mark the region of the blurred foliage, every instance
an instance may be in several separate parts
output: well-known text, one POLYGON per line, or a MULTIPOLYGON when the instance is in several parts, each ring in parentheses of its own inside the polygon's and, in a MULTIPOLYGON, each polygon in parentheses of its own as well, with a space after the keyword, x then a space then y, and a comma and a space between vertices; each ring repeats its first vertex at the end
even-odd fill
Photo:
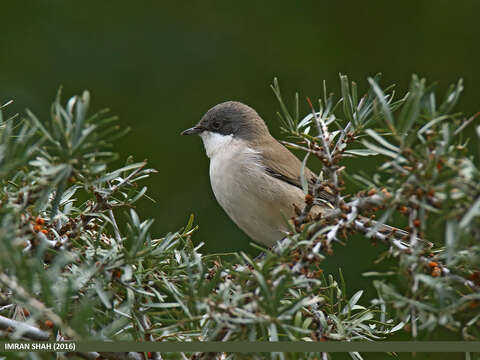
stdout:
MULTIPOLYGON (((414 338, 428 338, 444 327, 466 340, 478 339, 479 306, 480 173, 473 156, 468 155, 469 138, 480 137, 480 127, 475 124, 475 135, 464 134, 476 119, 452 111, 463 88, 461 81, 450 89, 442 102, 436 99, 434 88, 414 75, 409 93, 397 100, 391 88, 381 89, 379 76, 370 79, 369 91, 362 96, 346 76, 341 76, 341 97, 336 98, 326 91, 310 115, 302 118, 299 111, 289 112, 276 81, 272 87, 280 102, 282 126, 293 141, 286 144, 306 152, 323 163, 323 171, 312 192, 306 196, 306 205, 291 222, 291 234, 272 249, 261 249, 265 254, 255 259, 243 252, 203 255, 190 238, 196 229, 192 215, 184 228, 160 238, 151 237, 152 220, 141 220, 134 206, 146 193, 146 187, 138 185, 155 171, 130 158, 119 169, 107 164, 117 157, 111 143, 123 132, 111 124, 117 119, 103 111, 89 116, 89 92, 71 98, 64 107, 58 94, 48 120, 41 120, 28 110, 27 117, 0 119, 0 185, 0 319, 1 337, 29 337, 21 324, 33 325, 39 336, 61 339, 99 339, 164 341, 303 340, 382 340, 404 329, 414 338), (366 274, 379 292, 371 302, 366 301, 361 290, 350 296, 341 270, 336 277, 324 273, 320 265, 335 250, 334 243, 349 242, 352 233, 387 244, 380 260, 390 257, 393 265, 388 273, 372 272, 366 274), (335 207, 321 218, 308 218, 309 205, 325 185, 336 193, 335 207), (359 173, 341 165, 344 157, 378 156, 384 159, 376 171, 359 173), (409 232, 382 226, 383 221, 395 225, 394 212, 407 217, 409 232), (344 178, 358 189, 346 198, 344 178), (7 319, 19 321, 17 328, 9 330, 7 319), (404 281, 399 282, 390 275, 399 274, 404 281), (369 217, 378 212, 379 223, 369 217), (126 223, 118 225, 120 214, 126 223), (440 237, 435 229, 445 229, 440 237)), ((271 354, 258 356, 274 358, 337 358, 327 354, 271 354)), ((213 354, 183 354, 194 359, 207 358, 213 354)), ((352 359, 362 359, 362 354, 350 353, 352 359)))

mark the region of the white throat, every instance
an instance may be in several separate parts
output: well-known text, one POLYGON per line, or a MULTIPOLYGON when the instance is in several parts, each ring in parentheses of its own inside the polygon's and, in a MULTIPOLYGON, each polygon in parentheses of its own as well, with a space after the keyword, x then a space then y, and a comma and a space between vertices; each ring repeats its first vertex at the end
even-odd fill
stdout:
POLYGON ((207 131, 203 131, 200 135, 203 141, 207 156, 210 158, 214 157, 216 154, 227 151, 229 146, 233 140, 233 134, 227 135, 223 135, 218 133, 207 131))

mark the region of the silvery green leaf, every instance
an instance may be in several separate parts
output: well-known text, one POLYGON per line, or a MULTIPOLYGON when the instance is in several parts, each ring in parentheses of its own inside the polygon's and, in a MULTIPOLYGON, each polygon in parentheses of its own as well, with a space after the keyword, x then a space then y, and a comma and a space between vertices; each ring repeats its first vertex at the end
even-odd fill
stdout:
POLYGON ((352 310, 353 306, 356 304, 363 294, 363 290, 359 290, 351 297, 347 305, 343 308, 342 313, 346 313, 352 310))
POLYGON ((381 136, 373 130, 371 129, 366 129, 365 132, 372 137, 378 142, 385 147, 395 152, 395 153, 399 153, 400 151, 400 149, 392 144, 385 140, 385 138, 381 136))
POLYGON ((402 329, 405 325, 405 323, 403 322, 401 322, 396 325, 390 330, 388 331, 391 333, 396 332, 402 329))
POLYGON ((365 140, 362 140, 363 145, 369 149, 386 156, 396 160, 397 161, 402 163, 406 162, 406 159, 398 153, 388 150, 384 148, 371 143, 365 140))
POLYGON ((306 318, 301 326, 304 329, 308 329, 313 321, 313 318, 311 317, 307 317, 309 318, 306 318))
POLYGON ((142 166, 146 166, 144 162, 137 162, 139 163, 130 164, 123 167, 107 174, 101 177, 95 181, 95 183, 99 183, 112 180, 118 177, 121 173, 133 170, 135 170, 142 167, 142 166))
POLYGON ((393 116, 390 110, 389 105, 387 101, 387 97, 377 83, 373 78, 368 78, 368 80, 373 91, 376 97, 380 103, 382 109, 385 116, 385 118, 390 127, 393 129, 394 123, 393 116))
POLYGON ((347 150, 343 153, 349 154, 361 156, 374 156, 379 154, 379 153, 370 149, 350 149, 348 150, 347 150))
POLYGON ((473 204, 465 214, 460 222, 459 227, 462 229, 466 228, 471 222, 472 221, 474 217, 480 216, 480 197, 475 200, 473 204))
POLYGON ((364 313, 359 317, 355 318, 355 319, 352 323, 353 326, 357 326, 357 325, 366 321, 374 318, 372 311, 366 310, 368 311, 364 311, 364 313))
POLYGON ((278 334, 276 325, 273 323, 269 325, 269 332, 268 330, 269 336, 269 341, 278 341, 278 334))
POLYGON ((126 265, 122 267, 122 270, 121 281, 126 282, 127 282, 131 281, 132 277, 133 274, 132 269, 130 265, 126 265))
POLYGON ((440 105, 439 110, 440 113, 449 113, 453 108, 457 102, 463 89, 463 79, 459 79, 456 85, 451 85, 446 97, 445 102, 440 105))
MULTIPOLYGON (((447 256, 447 264, 451 263, 455 253, 457 243, 459 239, 458 222, 454 219, 450 219, 446 221, 445 240, 445 244, 447 256)), ((480 200, 479 203, 480 205, 480 200)))
MULTIPOLYGON (((313 117, 314 119, 314 114, 310 113, 306 116, 298 123, 297 128, 297 129, 301 129, 300 128, 311 124, 312 122, 313 117)), ((315 116, 319 116, 321 115, 320 112, 316 112, 315 115, 315 116)))
POLYGON ((309 190, 308 187, 308 183, 305 176, 305 170, 307 161, 310 154, 311 153, 307 153, 305 156, 301 166, 301 183, 304 194, 307 194, 309 190))
POLYGON ((349 352, 349 354, 353 360, 363 360, 363 357, 361 356, 359 352, 349 352))
POLYGON ((158 308, 162 309, 169 308, 174 308, 181 307, 180 303, 170 302, 169 303, 165 302, 166 303, 153 303, 143 304, 141 305, 147 308, 158 308))
POLYGON ((103 289, 103 286, 99 280, 97 279, 95 282, 95 288, 98 296, 107 309, 111 309, 112 307, 110 300, 110 295, 106 293, 103 289))

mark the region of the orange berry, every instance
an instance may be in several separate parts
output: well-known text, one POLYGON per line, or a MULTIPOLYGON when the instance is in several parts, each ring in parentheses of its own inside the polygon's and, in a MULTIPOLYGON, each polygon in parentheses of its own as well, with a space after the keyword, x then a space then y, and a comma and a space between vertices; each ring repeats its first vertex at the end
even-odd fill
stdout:
POLYGON ((37 232, 41 231, 42 230, 42 226, 40 225, 35 225, 34 227, 34 231, 37 232))
POLYGON ((430 261, 428 264, 429 267, 432 268, 438 267, 438 263, 433 261, 430 261))
POLYGON ((43 225, 45 222, 45 220, 39 217, 37 217, 36 220, 36 224, 41 225, 43 225))
POLYGON ((441 276, 442 272, 440 268, 438 267, 434 267, 432 271, 432 277, 437 277, 441 276))
POLYGON ((44 229, 40 230, 40 232, 42 232, 44 234, 48 234, 48 230, 44 229))
POLYGON ((468 279, 473 281, 476 280, 480 279, 480 273, 479 271, 475 271, 477 272, 474 272, 468 276, 468 279))
POLYGON ((381 191, 384 195, 385 196, 388 198, 392 196, 391 195, 386 188, 382 188, 381 191))
POLYGON ((418 228, 418 226, 419 228, 421 224, 419 219, 415 219, 413 222, 413 225, 418 228))
POLYGON ((23 311, 23 315, 26 317, 30 316, 30 313, 28 309, 24 308, 22 309, 23 311))
POLYGON ((46 320, 44 323, 44 325, 48 328, 53 328, 53 324, 54 325, 52 321, 50 320, 46 320))
POLYGON ((305 201, 307 204, 311 204, 312 203, 314 199, 312 195, 310 194, 306 194, 305 197, 305 201))

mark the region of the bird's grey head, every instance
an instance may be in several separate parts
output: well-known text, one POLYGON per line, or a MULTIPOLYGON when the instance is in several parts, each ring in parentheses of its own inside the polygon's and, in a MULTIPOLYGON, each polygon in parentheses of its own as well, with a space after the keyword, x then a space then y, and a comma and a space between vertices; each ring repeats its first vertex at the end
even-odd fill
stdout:
POLYGON ((268 129, 265 123, 255 110, 248 106, 240 102, 234 101, 228 101, 216 105, 207 111, 207 112, 201 119, 198 124, 193 127, 182 132, 182 135, 200 134, 207 132, 225 136, 232 136, 235 138, 249 141, 253 141, 269 134, 268 129))

